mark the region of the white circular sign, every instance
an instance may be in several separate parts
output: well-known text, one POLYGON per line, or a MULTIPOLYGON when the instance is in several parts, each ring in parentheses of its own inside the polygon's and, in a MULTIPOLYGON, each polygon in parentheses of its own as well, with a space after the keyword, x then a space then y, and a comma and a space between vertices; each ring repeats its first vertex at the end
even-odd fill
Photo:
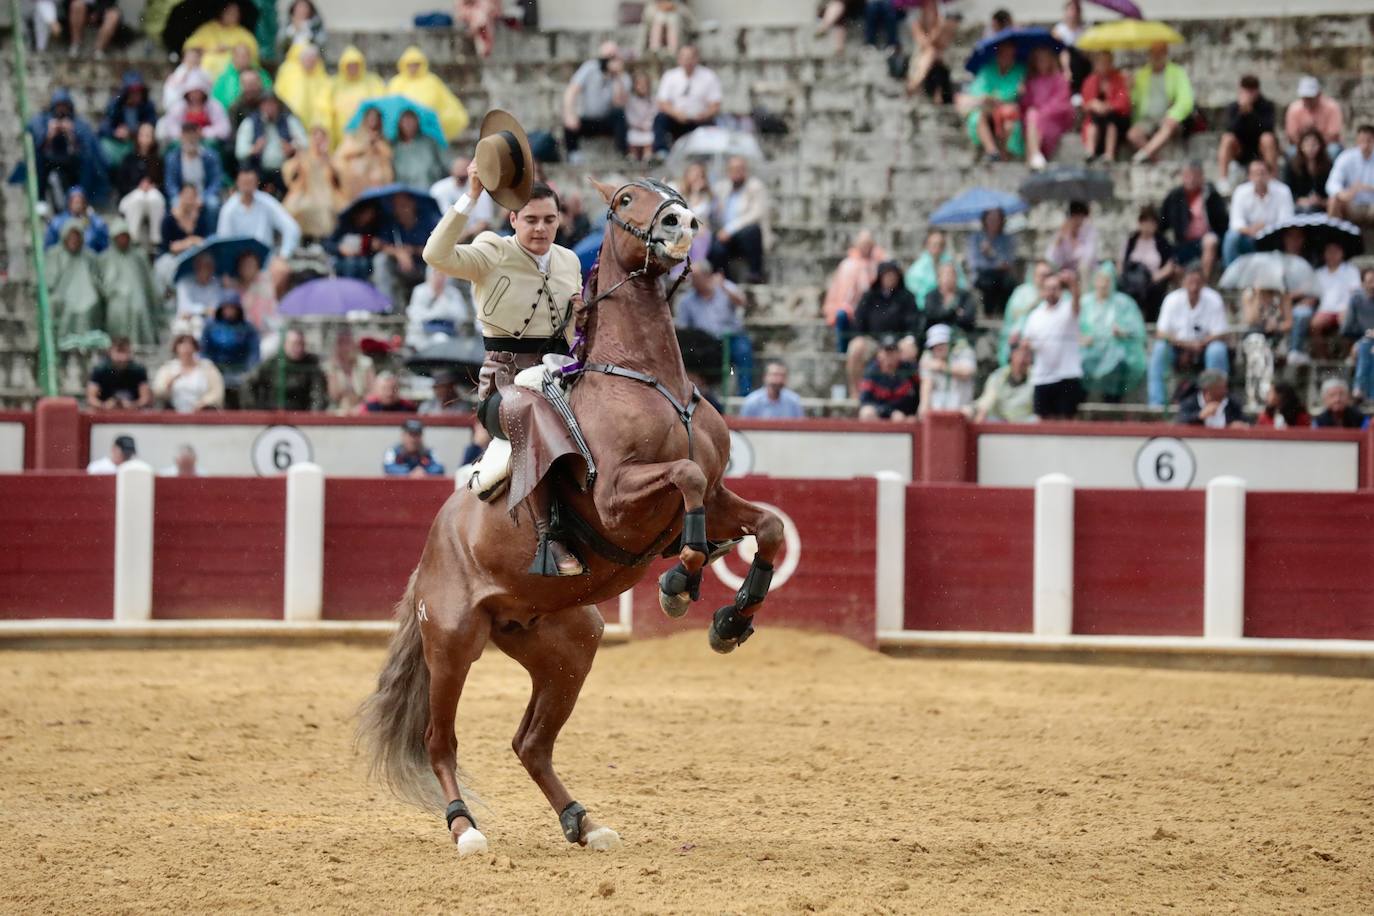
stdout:
MULTIPOLYGON (((770 587, 770 592, 784 585, 796 570, 800 560, 801 546, 799 532, 790 517, 777 506, 761 502, 754 505, 774 513, 782 523, 784 531, 784 548, 781 562, 776 564, 770 587)), ((718 579, 730 589, 737 589, 744 583, 744 576, 733 571, 728 564, 730 553, 717 559, 711 567, 718 579)), ((751 564, 757 552, 757 542, 754 536, 748 534, 734 550, 745 565, 751 564)))
POLYGON ((732 429, 729 433, 730 450, 729 459, 723 475, 729 477, 735 477, 747 475, 753 472, 755 459, 754 450, 748 439, 738 431, 732 429))
POLYGON ((1138 484, 1144 489, 1186 489, 1190 487, 1196 474, 1196 462, 1192 452, 1183 440, 1173 437, 1156 437, 1148 440, 1138 451, 1135 462, 1135 474, 1138 484))
POLYGON ((279 425, 266 428, 257 437, 253 445, 251 457, 253 466, 259 476, 273 476, 285 473, 291 465, 312 460, 313 450, 310 441, 299 428, 288 425, 279 425))

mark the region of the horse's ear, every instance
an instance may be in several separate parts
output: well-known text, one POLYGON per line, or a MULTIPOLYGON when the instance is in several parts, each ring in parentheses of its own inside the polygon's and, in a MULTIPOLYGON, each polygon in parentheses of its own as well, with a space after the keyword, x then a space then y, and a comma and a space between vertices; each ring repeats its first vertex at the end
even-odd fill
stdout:
POLYGON ((601 182, 593 177, 588 176, 588 181, 601 195, 606 203, 610 205, 616 190, 615 186, 608 183, 601 182))

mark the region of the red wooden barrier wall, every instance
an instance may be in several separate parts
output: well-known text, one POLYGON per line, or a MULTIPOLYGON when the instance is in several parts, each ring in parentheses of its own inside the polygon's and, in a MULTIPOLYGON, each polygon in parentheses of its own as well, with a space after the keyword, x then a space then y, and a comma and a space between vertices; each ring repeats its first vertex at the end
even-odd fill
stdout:
POLYGON ((906 526, 905 627, 912 630, 973 630, 1029 632, 1032 627, 1033 490, 930 485, 907 487, 906 526))
POLYGON ((1205 516, 1205 495, 1201 492, 1106 490, 1080 490, 1075 493, 1074 633, 1088 634, 1137 635, 1202 635, 1205 516))
POLYGON ((0 613, 0 617, 18 619, 48 617, 107 618, 112 614, 113 583, 115 478, 60 474, 0 475, 0 613))

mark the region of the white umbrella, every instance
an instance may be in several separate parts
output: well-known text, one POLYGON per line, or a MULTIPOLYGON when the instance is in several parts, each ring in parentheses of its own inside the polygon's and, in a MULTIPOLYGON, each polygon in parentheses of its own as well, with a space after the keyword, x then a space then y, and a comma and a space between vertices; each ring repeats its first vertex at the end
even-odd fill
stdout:
POLYGON ((1253 288, 1314 295, 1319 294, 1315 272, 1302 257, 1266 252, 1245 255, 1236 259, 1224 272, 1220 282, 1221 288, 1236 289, 1248 289, 1253 288))
POLYGON ((681 171, 691 160, 707 160, 709 169, 714 172, 728 159, 735 156, 743 156, 754 164, 762 163, 764 159, 763 153, 754 134, 715 126, 703 126, 695 129, 678 140, 671 149, 667 163, 672 170, 681 171))

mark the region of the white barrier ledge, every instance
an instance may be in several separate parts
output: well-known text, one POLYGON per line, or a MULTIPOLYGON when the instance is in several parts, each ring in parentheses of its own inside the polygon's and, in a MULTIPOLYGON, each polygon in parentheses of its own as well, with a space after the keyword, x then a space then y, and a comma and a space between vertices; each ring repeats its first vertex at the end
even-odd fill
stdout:
POLYGON ((284 564, 284 583, 283 612, 287 621, 304 621, 319 620, 322 613, 323 591, 324 479, 322 468, 314 463, 303 462, 292 465, 287 473, 284 564))
POLYGON ((905 522, 906 482, 899 473, 884 471, 873 475, 877 478, 875 593, 877 604, 877 629, 901 629, 905 619, 905 522))
POLYGON ((1053 473, 1042 476, 1036 481, 1035 490, 1033 540, 1033 633, 1044 636, 1068 636, 1073 630, 1074 556, 1074 482, 1064 474, 1053 473))
POLYGON ((983 649, 1002 649, 1124 651, 1153 651, 1208 654, 1323 656, 1359 658, 1374 658, 1374 640, 1242 638, 1232 639, 1209 639, 1201 637, 1163 636, 1074 635, 1058 637, 1024 633, 1007 633, 972 631, 901 631, 878 631, 877 640, 881 648, 920 647, 937 647, 983 649))
MULTIPOLYGON (((65 619, 0 620, 0 641, 32 639, 94 639, 219 638, 271 638, 298 637, 302 639, 322 639, 389 635, 395 628, 395 621, 331 621, 238 620, 220 619, 119 621, 118 620, 65 619)), ((620 642, 629 639, 629 630, 620 624, 607 624, 604 639, 609 642, 620 642)))
POLYGON ((137 458, 122 463, 116 474, 115 540, 113 617, 120 622, 135 622, 151 619, 152 608, 154 477, 152 467, 137 458))
POLYGON ((1244 631, 1244 600, 1246 513, 1246 482, 1232 475, 1211 479, 1206 489, 1204 572, 1204 637, 1210 640, 1240 639, 1244 631))

